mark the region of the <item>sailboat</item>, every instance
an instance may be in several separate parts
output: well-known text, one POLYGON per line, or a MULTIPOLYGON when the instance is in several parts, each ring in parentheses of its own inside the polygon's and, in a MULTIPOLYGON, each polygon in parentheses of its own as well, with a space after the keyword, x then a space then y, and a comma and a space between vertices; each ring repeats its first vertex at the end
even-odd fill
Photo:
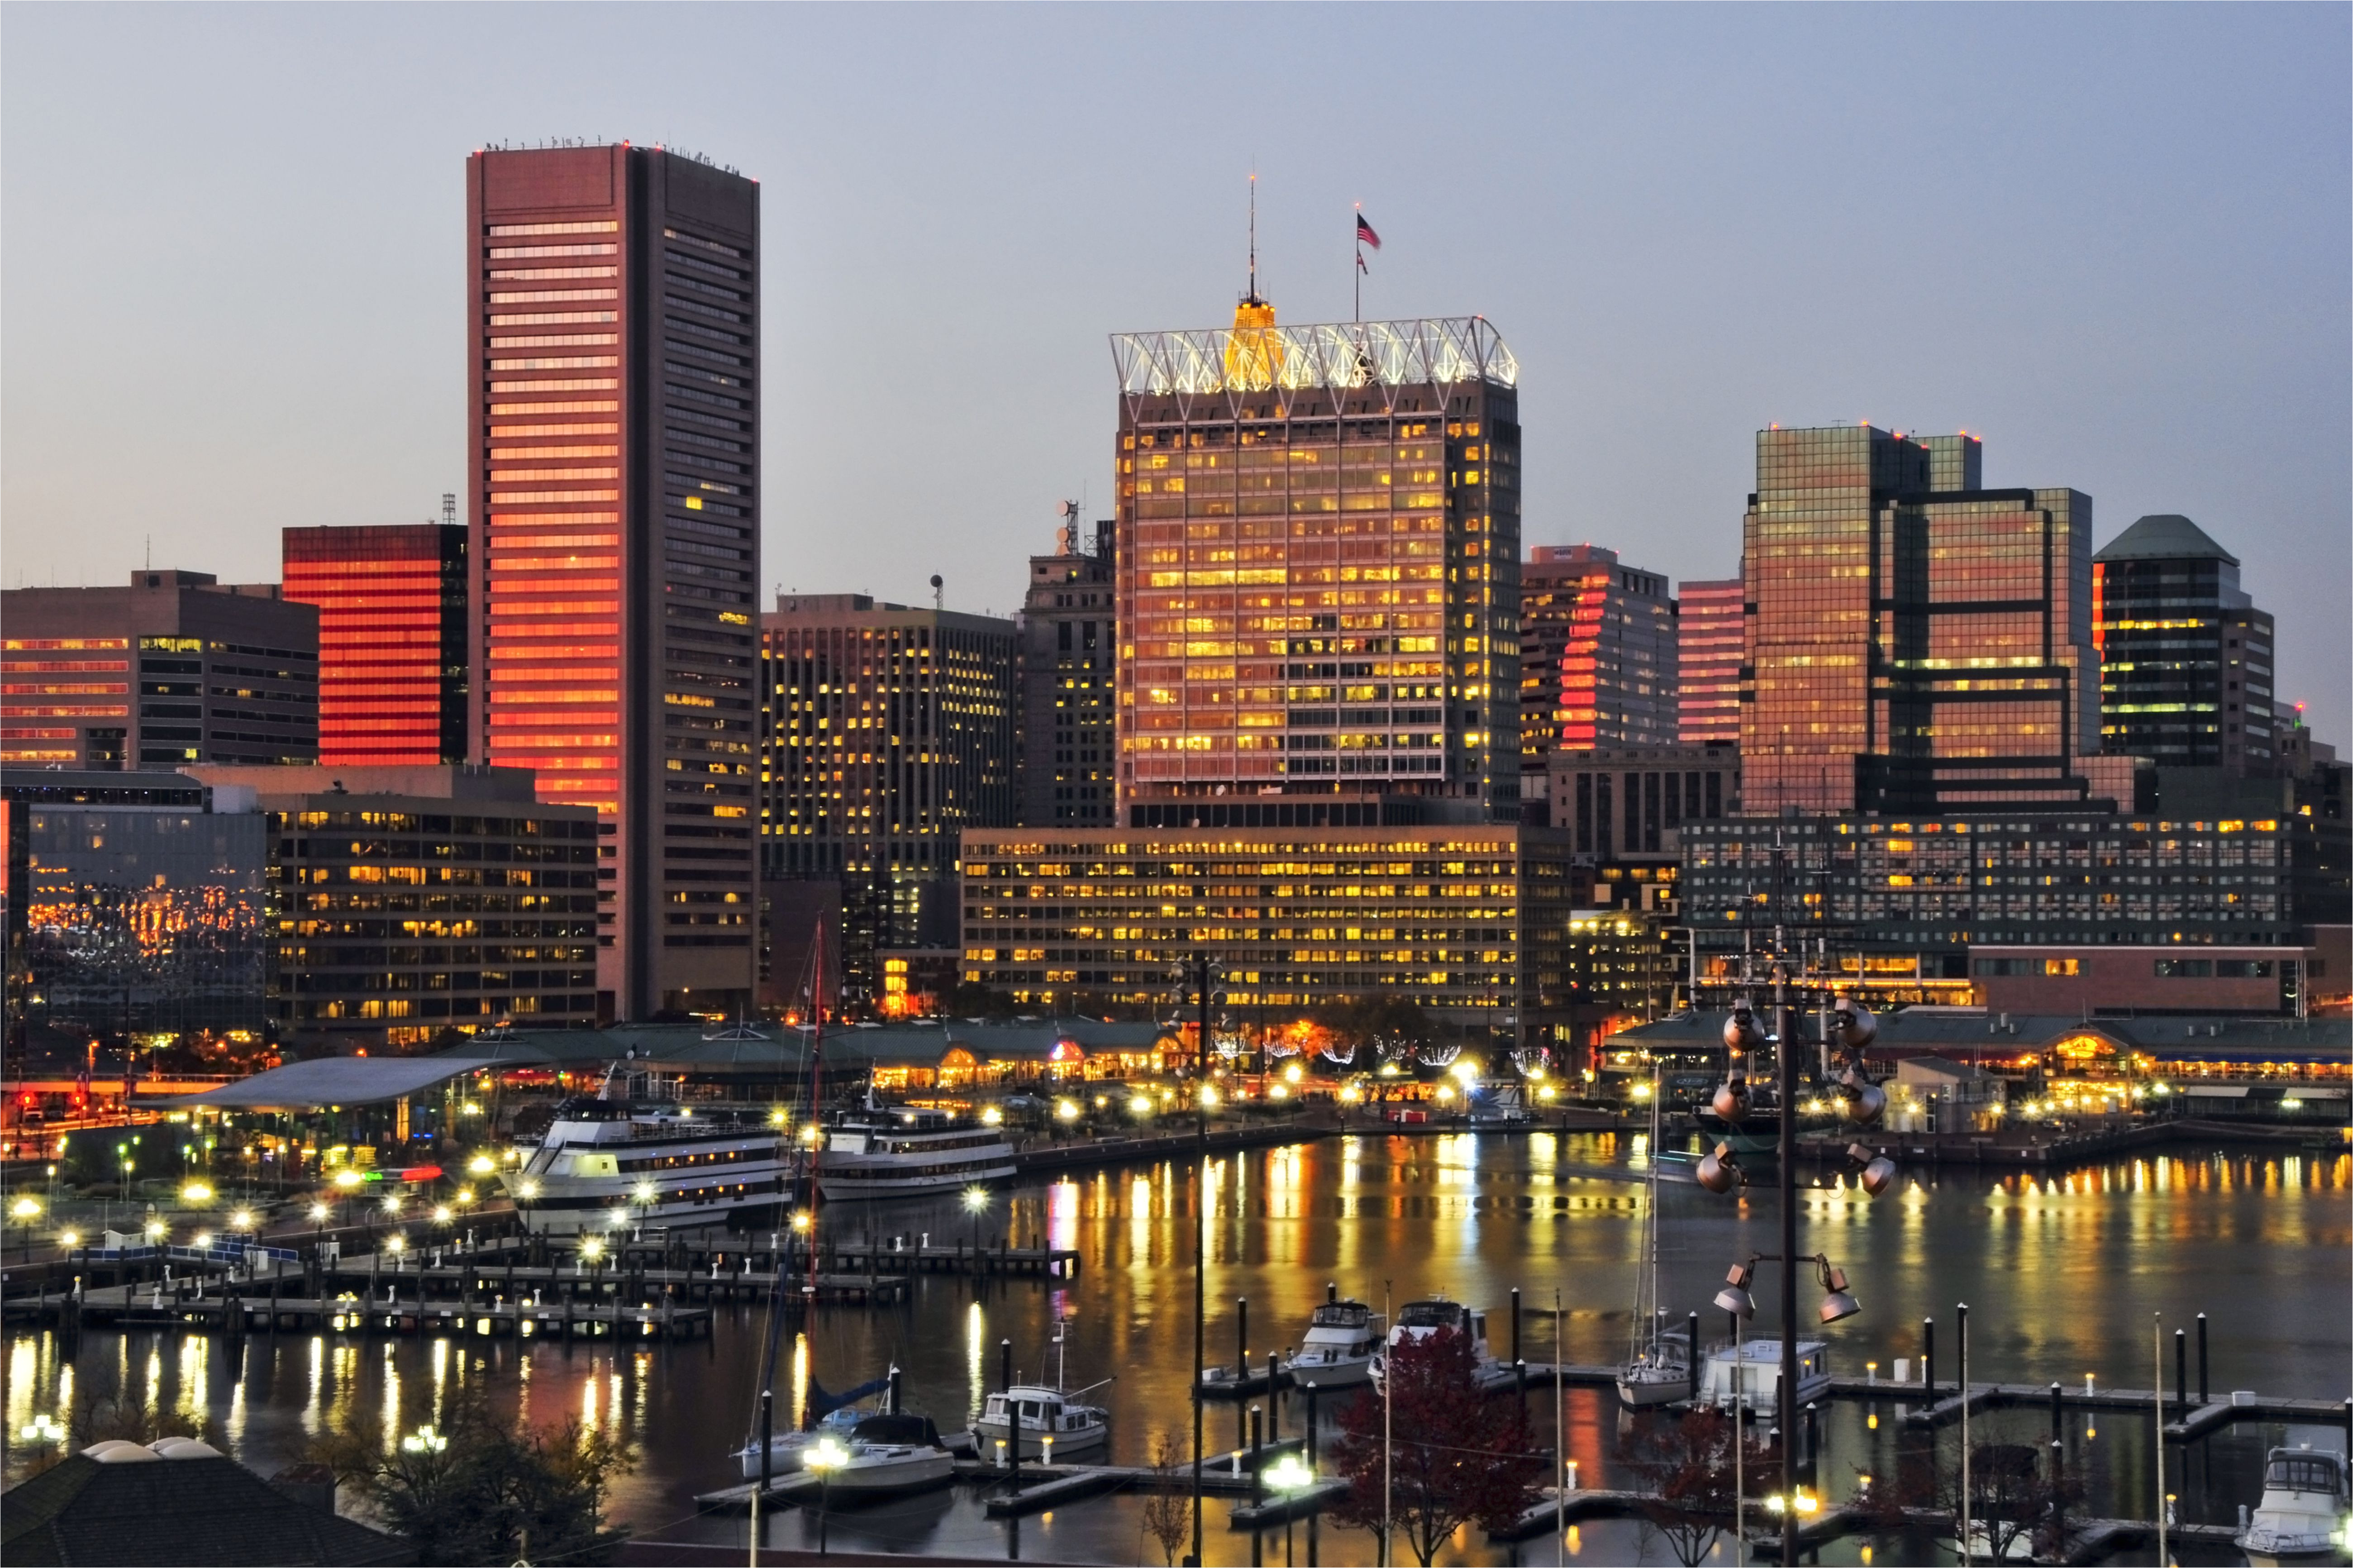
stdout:
POLYGON ((1630 1354, 1616 1381, 1620 1403, 1636 1409, 1656 1407, 1689 1395, 1693 1349, 1687 1329, 1665 1327, 1665 1311, 1659 1300, 1660 1247, 1659 1186, 1662 1105, 1658 1065, 1654 1061, 1651 1089, 1648 1178, 1645 1190, 1641 1262, 1638 1273, 1630 1354))

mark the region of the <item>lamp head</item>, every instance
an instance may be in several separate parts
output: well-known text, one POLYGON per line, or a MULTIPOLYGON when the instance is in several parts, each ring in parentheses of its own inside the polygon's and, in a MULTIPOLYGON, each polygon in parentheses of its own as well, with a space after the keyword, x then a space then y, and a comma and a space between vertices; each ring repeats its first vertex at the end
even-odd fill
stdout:
POLYGON ((1868 1047, 1876 1037, 1878 1025, 1875 1016, 1852 996, 1841 996, 1835 1005, 1833 1026, 1838 1041, 1849 1050, 1860 1050, 1868 1047))
POLYGON ((1711 1110, 1726 1123, 1736 1124, 1745 1119, 1750 1107, 1750 1097, 1744 1075, 1735 1071, 1715 1092, 1711 1100, 1711 1110))
POLYGON ((1850 1160, 1859 1167, 1859 1180, 1866 1194, 1874 1197, 1880 1195, 1891 1185, 1898 1171, 1894 1163, 1883 1156, 1875 1155, 1866 1147, 1859 1143, 1850 1144, 1847 1153, 1850 1160))
POLYGON ((1837 1088, 1841 1116, 1852 1123, 1867 1126, 1877 1121, 1884 1112, 1887 1101, 1884 1090, 1867 1080, 1851 1066, 1841 1073, 1837 1088))
POLYGON ((1695 1172, 1695 1178, 1704 1188, 1720 1195, 1743 1184, 1745 1175, 1736 1163, 1732 1148, 1728 1143, 1719 1142, 1700 1163, 1695 1172))
POLYGON ((1714 1298, 1716 1307, 1746 1321, 1755 1316, 1755 1303, 1748 1289, 1753 1279, 1753 1268, 1745 1263, 1733 1267, 1727 1273, 1725 1285, 1714 1298))

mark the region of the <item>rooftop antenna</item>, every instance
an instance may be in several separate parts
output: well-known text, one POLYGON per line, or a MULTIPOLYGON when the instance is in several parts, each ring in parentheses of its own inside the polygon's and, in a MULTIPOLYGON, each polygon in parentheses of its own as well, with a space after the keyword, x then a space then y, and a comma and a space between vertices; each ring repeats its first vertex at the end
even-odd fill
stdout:
POLYGON ((454 526, 456 521, 456 503, 457 498, 454 492, 444 492, 442 499, 442 521, 445 526, 454 526))
POLYGON ((940 574, 934 574, 930 577, 930 584, 934 593, 935 611, 944 611, 944 579, 940 574))
POLYGON ((1069 555, 1077 553, 1081 502, 1066 500, 1059 503, 1059 512, 1062 520, 1062 527, 1058 531, 1057 544, 1057 555, 1069 555))
POLYGON ((1249 205, 1249 286, 1245 302, 1255 305, 1263 303, 1257 291, 1255 282, 1255 171, 1250 174, 1249 205))

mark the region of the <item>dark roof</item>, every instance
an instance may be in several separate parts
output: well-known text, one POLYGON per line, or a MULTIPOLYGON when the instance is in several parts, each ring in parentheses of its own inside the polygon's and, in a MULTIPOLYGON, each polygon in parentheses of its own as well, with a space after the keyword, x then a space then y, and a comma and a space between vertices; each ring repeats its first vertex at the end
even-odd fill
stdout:
POLYGON ((494 1065, 459 1049, 459 1053, 425 1058, 323 1058, 294 1062, 194 1095, 169 1098, 155 1103, 172 1107, 195 1106, 236 1109, 317 1109, 331 1106, 379 1104, 425 1091, 454 1078, 494 1065))
MULTIPOLYGON (((638 1025, 602 1029, 552 1029, 518 1032, 519 1046, 496 1047, 505 1065, 558 1065, 575 1069, 633 1056, 637 1062, 714 1075, 765 1076, 799 1072, 805 1062, 811 1032, 802 1027, 761 1022, 714 1028, 702 1025, 638 1025)), ((1090 1055, 1107 1049, 1145 1052, 1170 1031, 1154 1021, 1113 1022, 1076 1017, 987 1022, 952 1020, 827 1027, 822 1050, 829 1066, 935 1065, 951 1047, 962 1047, 981 1060, 1046 1060, 1057 1044, 1067 1039, 1090 1055)), ((481 1058, 494 1054, 488 1044, 469 1041, 436 1061, 481 1058)))
POLYGON ((0 1495, 0 1558, 16 1565, 112 1564, 366 1564, 415 1563, 415 1551, 407 1542, 290 1498, 230 1458, 213 1457, 105 1464, 78 1453, 0 1495))
POLYGON ((2142 517, 2094 555, 2096 562, 2144 559, 2219 559, 2235 567, 2242 563, 2185 516, 2175 514, 2153 514, 2142 517))
MULTIPOLYGON (((1933 1055, 1957 1060, 1957 1053, 2048 1049, 2063 1039, 2094 1033, 2125 1048, 2179 1061, 2260 1059, 2285 1063, 2332 1062, 2353 1065, 2353 1021, 2211 1016, 2095 1016, 2001 1014, 1976 1008, 1920 1007, 1882 1012, 1873 1051, 1886 1056, 1933 1055)), ((1620 1032, 1608 1044, 1624 1048, 1657 1047, 1685 1050, 1720 1047, 1725 1012, 1682 1013, 1620 1032)))

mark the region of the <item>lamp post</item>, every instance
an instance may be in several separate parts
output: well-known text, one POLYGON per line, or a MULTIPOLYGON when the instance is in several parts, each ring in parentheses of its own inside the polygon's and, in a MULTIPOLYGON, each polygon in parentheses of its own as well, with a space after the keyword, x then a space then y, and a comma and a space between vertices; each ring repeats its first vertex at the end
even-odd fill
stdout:
MULTIPOLYGON (((1813 1262, 1825 1294, 1819 1314, 1821 1323, 1834 1322, 1861 1310, 1841 1272, 1822 1254, 1801 1255, 1797 1247, 1796 1144, 1799 1055, 1789 999, 1791 963, 1777 931, 1772 962, 1776 1033, 1768 1037, 1759 1031, 1747 1000, 1736 1003, 1722 1034, 1731 1059, 1726 1080, 1713 1098, 1712 1108, 1722 1121, 1735 1125, 1746 1116, 1750 1101, 1742 1058, 1769 1040, 1776 1047, 1780 1252, 1757 1256, 1734 1267, 1715 1303, 1743 1321, 1756 1310, 1748 1289, 1757 1262, 1782 1262, 1779 1292, 1781 1341, 1776 1419, 1781 1435, 1781 1563, 1795 1562, 1800 1517, 1796 1436, 1798 1405, 1797 1268, 1799 1262, 1813 1262)), ((1826 1030, 1852 1058, 1834 1082, 1839 1111, 1852 1124, 1867 1127, 1884 1112, 1885 1094, 1862 1076, 1857 1063, 1876 1034, 1876 1019, 1851 997, 1841 996, 1827 1016, 1826 1030)), ((1694 1173, 1701 1185, 1719 1194, 1747 1183, 1728 1142, 1719 1142, 1694 1173)), ((1876 1197, 1894 1182, 1894 1163, 1854 1142, 1846 1152, 1866 1194, 1876 1197)), ((1741 1415, 1736 1400, 1736 1433, 1741 1415)))
MULTIPOLYGON (((820 1486, 818 1556, 823 1559, 828 1553, 828 1528, 829 1480, 832 1472, 850 1458, 833 1437, 826 1436, 813 1447, 804 1460, 806 1467, 818 1473, 820 1486)), ((1018 1432, 1017 1420, 1015 1435, 1018 1445, 1018 1432)))
POLYGON ((1285 1453, 1266 1471, 1266 1481, 1285 1501, 1285 1568, 1291 1568, 1293 1562, 1292 1514, 1300 1497, 1316 1484, 1316 1477, 1305 1460, 1297 1453, 1285 1453))
POLYGON ((1205 1368, 1206 1301, 1205 1266, 1209 1214, 1206 1180, 1208 1110, 1210 1102, 1209 1054, 1213 1007, 1224 1005, 1225 994, 1213 988, 1222 977, 1222 964, 1204 952, 1179 963, 1171 973, 1188 999, 1198 998, 1197 1081, 1195 1093, 1197 1132, 1194 1184, 1198 1205, 1194 1231, 1194 1350, 1192 1377, 1192 1535, 1188 1566, 1199 1568, 1203 1550, 1205 1402, 1202 1383, 1205 1368))
POLYGON ((975 1272, 977 1279, 981 1254, 980 1217, 988 1205, 988 1192, 984 1186, 974 1184, 965 1188, 962 1196, 963 1205, 971 1218, 975 1272))
POLYGON ((16 1199, 10 1209, 10 1215, 23 1228, 23 1249, 25 1259, 29 1263, 33 1231, 43 1211, 41 1201, 27 1194, 16 1199))

